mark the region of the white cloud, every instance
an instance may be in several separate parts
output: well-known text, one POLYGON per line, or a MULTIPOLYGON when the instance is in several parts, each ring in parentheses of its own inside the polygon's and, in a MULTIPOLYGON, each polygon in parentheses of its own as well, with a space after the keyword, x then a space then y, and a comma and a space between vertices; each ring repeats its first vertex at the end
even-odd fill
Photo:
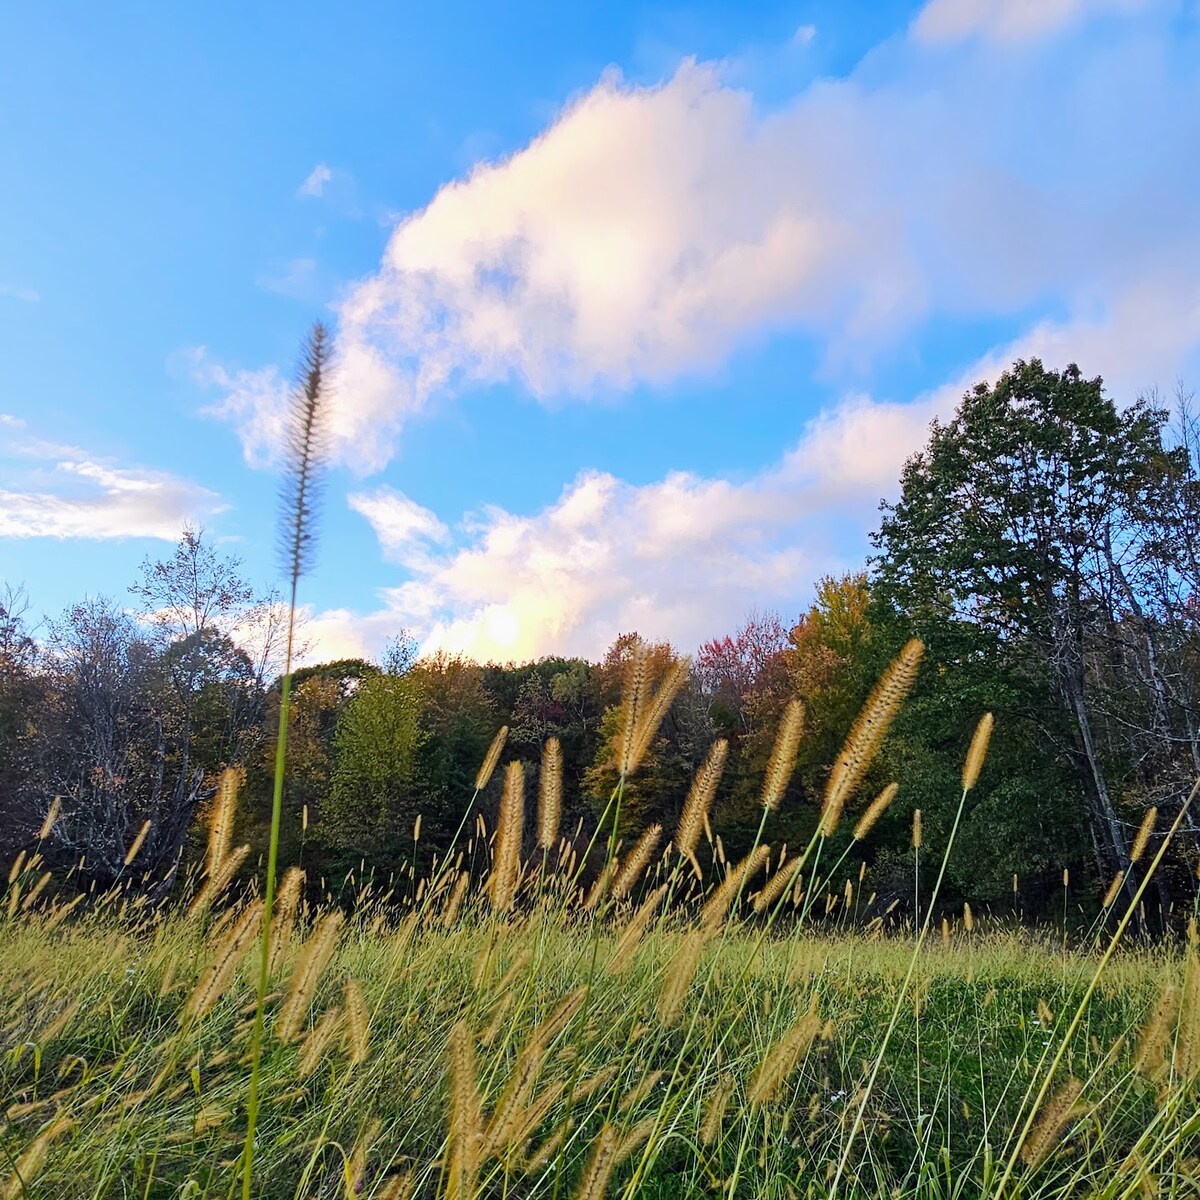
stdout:
POLYGON ((319 162, 313 169, 297 190, 297 195, 302 197, 319 198, 323 195, 326 185, 333 180, 333 172, 329 166, 323 162, 319 162))
POLYGON ((446 543, 450 532, 434 513, 389 487, 382 487, 371 493, 353 493, 347 497, 350 508, 365 517, 374 529, 386 557, 403 565, 420 567, 428 563, 429 543, 446 543))
POLYGON ((6 296, 27 303, 38 303, 41 299, 41 295, 35 290, 18 286, 0 283, 0 296, 6 296))
POLYGON ((918 40, 928 43, 952 43, 976 36, 999 43, 1017 43, 1048 36, 1091 16, 1109 12, 1130 13, 1144 6, 1148 0, 929 0, 914 22, 913 31, 918 40))
POLYGON ((316 274, 317 264, 315 259, 302 257, 291 260, 272 270, 260 274, 257 281, 260 287, 272 292, 292 298, 303 299, 312 298, 316 288, 316 274))
POLYGON ((798 27, 793 34, 793 42, 798 45, 803 46, 811 45, 817 34, 817 27, 812 24, 805 24, 798 27))
POLYGON ((12 429, 22 429, 26 427, 27 423, 24 419, 5 413, 0 413, 0 425, 12 429))
MULTIPOLYGON (((78 448, 27 440, 0 449, 0 457, 24 462, 25 489, 17 490, 0 489, 0 538, 73 538, 96 539, 144 537, 175 541, 186 521, 196 522, 225 510, 226 506, 214 492, 165 472, 138 467, 122 468, 100 460, 78 448)), ((17 471, 6 471, 9 481, 15 481, 17 471)))
MULTIPOLYGON (((334 403, 335 457, 365 474, 387 464, 406 423, 439 392, 510 379, 553 403, 709 372, 746 344, 783 329, 814 338, 826 348, 826 373, 851 384, 868 374, 879 354, 938 317, 970 319, 1048 310, 1070 324, 1115 303, 1156 263, 1200 261, 1200 228, 1192 217, 1200 170, 1190 149, 1200 137, 1200 77, 1166 49, 1170 22, 1153 7, 1143 19, 1103 29, 1072 57, 997 54, 995 41, 1048 33, 1096 13, 1145 7, 1136 0, 931 0, 915 23, 917 41, 974 37, 953 55, 930 56, 910 38, 886 41, 845 80, 818 79, 783 105, 761 106, 752 92, 731 86, 725 67, 684 62, 672 77, 652 87, 636 87, 611 70, 526 146, 499 162, 482 162, 397 223, 378 271, 351 288, 339 304, 339 383, 334 403)), ((232 375, 228 400, 213 410, 235 422, 251 459, 261 461, 278 422, 278 372, 232 375)))

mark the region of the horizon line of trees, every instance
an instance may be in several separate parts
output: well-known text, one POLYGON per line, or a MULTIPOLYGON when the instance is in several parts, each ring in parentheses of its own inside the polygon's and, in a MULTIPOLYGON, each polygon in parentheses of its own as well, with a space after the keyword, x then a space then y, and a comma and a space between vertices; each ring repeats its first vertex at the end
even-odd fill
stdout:
MULTIPOLYGON (((730 860, 754 838, 760 785, 783 708, 795 697, 805 704, 805 730, 787 796, 772 819, 769 842, 802 844, 813 831, 828 770, 875 679, 911 636, 927 647, 919 679, 855 799, 861 806, 894 778, 900 794, 864 846, 876 895, 907 903, 912 894, 911 817, 920 808, 927 854, 938 854, 956 805, 963 752, 981 712, 994 711, 997 732, 948 869, 948 901, 1062 915, 1068 869, 1071 904, 1093 912, 1117 872, 1129 872, 1133 835, 1149 808, 1158 809, 1157 836, 1182 812, 1200 770, 1200 435, 1186 396, 1169 408, 1150 396, 1119 410, 1096 379, 1028 360, 966 394, 951 420, 932 423, 927 445, 904 465, 897 502, 884 504, 864 569, 817 582, 814 602, 793 621, 761 612, 701 647, 642 767, 624 789, 623 837, 657 821, 672 830, 692 777, 717 737, 731 747, 710 822, 730 860)), ((0 866, 30 846, 57 796, 60 814, 40 851, 54 871, 99 889, 130 881, 164 897, 201 853, 197 831, 224 766, 246 769, 237 836, 264 845, 279 702, 279 604, 246 585, 238 564, 189 528, 168 558, 142 564, 133 614, 106 597, 75 603, 36 640, 15 590, 0 602, 0 866)), ((623 675, 637 634, 622 634, 598 662, 555 656, 524 664, 481 664, 448 653, 421 657, 401 630, 381 664, 351 658, 294 672, 281 865, 303 864, 311 879, 366 872, 394 880, 446 846, 471 795, 475 774, 499 725, 510 726, 504 758, 525 760, 532 785, 548 738, 562 744, 566 829, 591 830, 613 786, 623 675)), ((1163 916, 1193 912, 1199 820, 1187 813, 1154 887, 1163 916)), ((649 646, 651 672, 662 674, 681 658, 672 645, 649 646)), ((500 788, 495 781, 480 799, 490 824, 500 788)))

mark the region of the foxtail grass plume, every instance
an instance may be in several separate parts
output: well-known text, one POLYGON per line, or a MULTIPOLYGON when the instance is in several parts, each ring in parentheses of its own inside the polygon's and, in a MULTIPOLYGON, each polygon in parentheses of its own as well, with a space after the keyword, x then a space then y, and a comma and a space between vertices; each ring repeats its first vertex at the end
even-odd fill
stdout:
POLYGON ((826 788, 819 829, 822 836, 829 837, 836 827, 845 803, 866 772, 891 723, 915 680, 924 648, 919 640, 912 638, 885 671, 868 698, 845 741, 832 770, 826 788))
POLYGON ((188 1021, 200 1019, 210 1012, 227 990, 245 953, 258 935, 263 913, 262 901, 256 901, 248 906, 218 944, 215 957, 198 982, 183 1010, 183 1018, 188 1021))
POLYGON ((994 718, 992 712, 987 712, 980 718, 975 731, 964 764, 961 783, 964 791, 970 791, 975 787, 985 761, 994 725, 994 718))
POLYGON ((633 643, 629 660, 626 667, 626 675, 621 704, 621 726, 616 748, 617 769, 623 777, 631 773, 632 756, 645 705, 649 681, 648 676, 647 646, 641 638, 636 638, 633 643))
POLYGON ((685 934, 678 946, 669 965, 658 1003, 658 1016, 664 1026, 670 1027, 677 1021, 699 964, 702 951, 708 936, 702 929, 685 934))
POLYGON ((483 1133, 481 1108, 476 1072, 474 1038, 467 1024, 459 1020, 451 1029, 449 1041, 450 1077, 449 1159, 444 1196, 449 1200, 470 1200, 474 1197, 478 1163, 478 1153, 483 1133))
POLYGON ((370 1035, 368 1011, 360 984, 354 977, 348 977, 344 985, 344 1001, 347 1056, 352 1065, 359 1065, 368 1058, 370 1051, 370 1035))
POLYGON ((610 1178, 617 1164, 620 1141, 620 1133, 616 1125, 605 1123, 594 1141, 592 1153, 573 1195, 573 1200, 603 1200, 610 1178))
POLYGON ((804 705, 799 699, 792 699, 787 705, 780 723, 764 780, 761 796, 761 805, 770 813, 777 809, 785 793, 795 768, 796 757, 803 730, 804 718, 804 705))
POLYGON ((306 1079, 318 1069, 328 1049, 343 1023, 343 1012, 339 1006, 335 1006, 324 1012, 306 1035, 301 1045, 297 1069, 300 1079, 306 1079))
POLYGON ((1139 861, 1145 851, 1157 820, 1158 812, 1157 806, 1152 806, 1145 813, 1134 840, 1130 853, 1130 862, 1135 863, 1139 861))
POLYGON ((37 841, 43 841, 49 837, 57 821, 61 808, 61 796, 55 796, 48 810, 37 835, 37 841))
POLYGON ((1021 1151, 1021 1157, 1027 1166, 1036 1167, 1045 1160, 1060 1140, 1066 1128, 1076 1115, 1075 1107, 1083 1086, 1081 1081, 1073 1077, 1055 1095, 1046 1106, 1041 1117, 1031 1132, 1021 1151))
POLYGON ((317 509, 327 444, 326 402, 332 356, 332 339, 325 325, 317 321, 312 327, 303 346, 297 372, 297 381, 292 390, 288 420, 281 491, 279 547, 282 568, 291 585, 293 605, 298 580, 310 567, 315 544, 317 509))
POLYGON ((474 785, 475 791, 482 791, 487 785, 498 763, 506 742, 509 730, 507 726, 502 726, 495 735, 491 743, 477 774, 474 785))
POLYGON ((489 898, 494 909, 499 912, 509 912, 513 907, 519 875, 522 839, 524 824, 524 771, 521 762, 512 762, 507 768, 495 836, 492 871, 489 881, 489 898))
POLYGON ((137 857, 150 831, 152 823, 148 818, 143 824, 124 857, 124 865, 129 867, 137 857))
POLYGON ((733 867, 703 907, 699 917, 701 927, 710 932, 720 927, 723 923, 733 902, 751 880, 768 863, 770 856, 770 846, 758 845, 733 867))
POLYGON ((606 969, 609 974, 616 975, 622 974, 632 966, 636 949, 667 893, 667 885, 660 885, 642 903, 627 923, 614 949, 612 957, 606 969))
POLYGON ((638 725, 635 730, 632 746, 624 756, 625 764, 622 774, 627 777, 637 770, 654 740, 667 713, 690 673, 690 660, 685 657, 672 664, 659 684, 652 698, 643 704, 638 725))
POLYGON ((289 1042, 297 1039, 305 1024, 317 985, 324 970, 334 953, 344 916, 338 909, 323 915, 297 956, 288 989, 276 1019, 275 1032, 280 1041, 289 1042))
POLYGON ((1119 870, 1111 882, 1102 902, 1102 907, 1106 909, 1112 905, 1116 899, 1124 882, 1125 874, 1124 870, 1119 870))
POLYGON ((37 1194, 31 1186, 43 1169, 53 1142, 69 1131, 75 1124, 74 1120, 64 1115, 58 1115, 47 1125, 13 1163, 14 1170, 0 1190, 1 1200, 24 1200, 37 1194))
POLYGON ((729 747, 726 739, 717 739, 710 748, 703 764, 693 780, 680 817, 675 837, 675 847, 684 858, 694 861, 695 849, 703 832, 709 811, 726 762, 729 747))
POLYGON ((546 851, 552 850, 558 843, 562 803, 562 755, 558 737, 552 737, 547 740, 543 750, 539 783, 539 801, 538 846, 546 851))
POLYGON ((778 1100, 787 1081, 821 1031, 823 1022, 815 1012, 809 1012, 796 1023, 768 1053, 751 1081, 748 1091, 748 1099, 753 1105, 766 1106, 778 1100))
POLYGON ((1180 992, 1174 983, 1168 983, 1159 994, 1154 1007, 1140 1032, 1133 1060, 1134 1070, 1152 1079, 1156 1079, 1165 1071, 1167 1063, 1167 1051, 1171 1044, 1179 1008, 1180 992))
POLYGON ((647 828, 621 864, 612 885, 612 896, 619 900, 630 894, 656 851, 662 835, 663 830, 661 825, 655 824, 647 828))
POLYGON ((1176 1073, 1184 1080, 1190 1081, 1200 1075, 1200 957, 1193 949, 1187 955, 1187 968, 1180 1007, 1180 1021, 1174 1051, 1174 1065, 1176 1073))
POLYGON ((753 908, 756 913, 760 914, 774 907, 798 877, 802 859, 799 855, 789 862, 782 864, 754 899, 753 908))
POLYGON ((736 1079, 733 1074, 727 1073, 718 1080, 705 1107, 704 1115, 700 1129, 700 1139, 703 1145, 711 1146, 719 1137, 726 1112, 736 1084, 736 1079))
POLYGON ((856 841, 861 841, 868 835, 880 818, 890 805, 898 792, 899 784, 893 781, 884 788, 863 813, 855 827, 853 836, 856 841))
POLYGON ((912 831, 911 840, 913 848, 919 850, 922 845, 922 815, 920 809, 914 809, 912 820, 912 831))
POLYGON ((246 776, 242 767, 227 767, 221 772, 218 782, 216 797, 209 817, 207 853, 205 871, 210 880, 217 876, 230 849, 237 805, 237 796, 246 776))

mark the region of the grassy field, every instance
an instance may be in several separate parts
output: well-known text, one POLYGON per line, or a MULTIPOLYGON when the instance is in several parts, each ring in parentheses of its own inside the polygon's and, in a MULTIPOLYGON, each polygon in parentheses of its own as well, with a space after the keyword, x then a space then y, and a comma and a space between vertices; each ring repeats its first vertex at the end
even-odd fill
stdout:
MULTIPOLYGON (((1200 1057, 1200 999, 1194 952, 1124 949, 1109 962, 1051 1079, 1051 1061, 1097 970, 1096 956, 975 921, 930 938, 915 956, 913 933, 821 935, 779 922, 769 933, 752 915, 703 928, 651 899, 639 922, 633 901, 598 915, 567 910, 553 894, 517 915, 496 916, 479 893, 458 902, 449 887, 404 916, 367 902, 350 918, 293 904, 286 878, 277 910, 254 1173, 256 1197, 559 1196, 913 1196, 1065 1195, 1200 1195, 1200 1124, 1193 1086, 1200 1057)), ((248 1043, 254 1014, 258 900, 153 919, 114 903, 83 915, 11 898, 0 939, 0 1072, 5 1098, 2 1197, 224 1197, 236 1194, 246 1115, 248 1043)))

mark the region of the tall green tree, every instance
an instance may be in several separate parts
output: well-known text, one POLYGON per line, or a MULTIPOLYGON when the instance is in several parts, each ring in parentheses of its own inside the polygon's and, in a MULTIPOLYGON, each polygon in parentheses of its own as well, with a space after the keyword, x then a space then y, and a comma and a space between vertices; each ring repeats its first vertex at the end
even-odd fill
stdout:
POLYGON ((1059 373, 1034 360, 1018 362, 991 386, 981 383, 967 393, 949 423, 933 422, 928 445, 904 465, 899 501, 884 506, 874 565, 880 593, 933 645, 994 672, 999 686, 1030 695, 1044 689, 1058 708, 1045 722, 1045 736, 1061 740, 1084 789, 1095 847, 1106 873, 1128 865, 1128 824, 1119 817, 1096 715, 1095 654, 1114 618, 1111 565, 1104 548, 1135 537, 1140 496, 1149 492, 1164 457, 1162 412, 1140 401, 1122 412, 1104 392, 1101 378, 1086 379, 1074 364, 1059 373))

